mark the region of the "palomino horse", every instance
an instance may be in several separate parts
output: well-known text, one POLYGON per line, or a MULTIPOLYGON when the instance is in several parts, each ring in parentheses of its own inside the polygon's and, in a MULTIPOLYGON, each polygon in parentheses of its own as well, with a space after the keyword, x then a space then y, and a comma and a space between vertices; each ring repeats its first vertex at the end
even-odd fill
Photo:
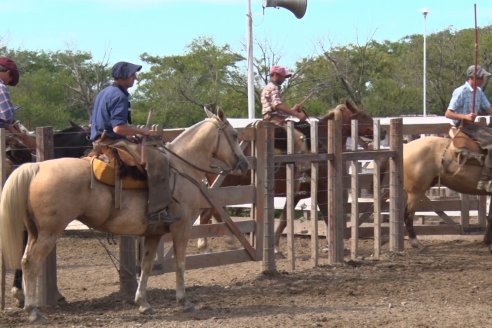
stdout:
MULTIPOLYGON (((477 160, 470 158, 466 161, 464 156, 458 156, 457 150, 452 143, 452 139, 442 137, 428 136, 410 142, 404 145, 403 159, 404 173, 404 189, 407 197, 404 215, 404 221, 408 236, 412 246, 418 248, 422 247, 421 243, 417 240, 413 225, 413 219, 417 205, 422 199, 429 188, 434 185, 441 185, 461 193, 475 195, 491 195, 485 191, 476 189, 477 183, 481 174, 482 167, 477 160)), ((490 211, 487 218, 487 228, 484 241, 490 248, 491 240, 492 219, 490 211)))
POLYGON ((114 187, 97 182, 91 183, 90 162, 83 159, 65 158, 25 164, 14 171, 7 180, 2 191, 0 206, 0 244, 8 267, 17 268, 21 266, 24 274, 25 298, 25 309, 28 313, 31 323, 44 320, 38 308, 36 281, 39 274, 41 265, 54 246, 58 237, 72 220, 76 219, 95 229, 114 234, 145 236, 144 249, 144 256, 141 264, 142 268, 135 299, 141 313, 147 313, 152 311, 146 296, 147 282, 155 255, 159 240, 163 234, 168 232, 172 233, 176 271, 176 299, 181 306, 186 304, 184 283, 185 253, 192 223, 201 209, 211 206, 207 198, 203 193, 205 173, 211 171, 211 165, 221 162, 221 172, 242 173, 249 169, 249 164, 237 141, 237 133, 224 116, 223 110, 219 110, 217 116, 207 111, 209 118, 188 128, 167 147, 171 168, 172 201, 169 211, 182 219, 170 226, 156 224, 154 229, 150 229, 146 218, 148 194, 146 190, 130 189, 121 192, 120 208, 114 208, 114 187), (24 228, 28 230, 28 243, 21 261, 23 247, 22 236, 24 228))
MULTIPOLYGON (((359 137, 373 139, 373 120, 371 116, 364 111, 358 109, 348 101, 346 102, 337 106, 319 119, 318 128, 319 152, 327 152, 328 137, 327 133, 328 127, 328 121, 336 119, 343 121, 342 134, 343 138, 342 142, 344 146, 347 139, 351 134, 351 120, 358 120, 358 131, 359 137)), ((286 197, 286 173, 285 166, 280 166, 275 173, 275 197, 286 197)), ((318 200, 327 200, 327 166, 326 162, 319 162, 319 171, 318 200)), ((304 179, 300 179, 294 197, 294 204, 296 204, 302 199, 310 197, 311 190, 309 177, 304 179)), ((242 176, 227 176, 221 186, 240 185, 250 185, 250 174, 249 173, 242 176)), ((287 224, 286 215, 286 209, 284 206, 279 223, 275 231, 275 250, 279 253, 279 243, 281 235, 287 224)), ((200 218, 200 223, 205 224, 209 222, 211 215, 218 217, 211 209, 205 211, 200 218)), ((323 201, 318 204, 324 221, 327 222, 328 204, 323 201)), ((306 137, 307 144, 310 149, 310 127, 305 124, 302 131, 306 137)), ((207 245, 206 239, 198 239, 198 248, 202 250, 206 249, 207 245)), ((213 181, 214 177, 208 176, 209 181, 213 181)), ((310 169, 305 174, 310 176, 310 169)), ((280 143, 275 140, 276 147, 280 143)), ((367 147, 367 142, 362 144, 367 147)))

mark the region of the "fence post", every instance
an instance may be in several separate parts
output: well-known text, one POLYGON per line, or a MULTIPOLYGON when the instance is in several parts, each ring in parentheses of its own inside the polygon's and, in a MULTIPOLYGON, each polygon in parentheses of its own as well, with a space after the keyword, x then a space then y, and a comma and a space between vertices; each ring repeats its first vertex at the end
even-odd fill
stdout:
MULTIPOLYGON (((374 162, 373 183, 374 211, 373 210, 374 240, 374 259, 380 259, 381 249, 381 225, 382 221, 381 206, 382 199, 381 178, 381 160, 377 158, 374 162)), ((380 150, 381 133, 380 122, 379 120, 375 120, 373 126, 373 150, 376 151, 380 150)))
POLYGON ((390 149, 395 152, 394 156, 390 157, 390 164, 389 168, 390 172, 390 205, 390 223, 389 227, 390 233, 390 251, 403 251, 404 246, 403 231, 403 211, 405 204, 404 205, 403 188, 403 155, 402 128, 403 122, 401 118, 399 118, 390 120, 390 149))
MULTIPOLYGON (((286 163, 286 204, 287 236, 287 245, 288 257, 290 264, 290 270, 293 271, 295 270, 295 249, 294 242, 295 244, 294 231, 295 209, 295 204, 293 202, 295 195, 295 167, 294 163, 286 163)), ((294 137, 293 139, 294 121, 287 121, 287 154, 294 154, 294 137)))
MULTIPOLYGON (((359 224, 359 208, 358 204, 359 188, 359 178, 360 169, 358 159, 351 160, 351 243, 351 259, 356 259, 358 255, 359 224)), ((358 132, 358 120, 351 120, 351 147, 353 152, 358 151, 358 141, 359 137, 358 132)))
MULTIPOLYGON (((318 240, 318 197, 317 193, 318 189, 319 163, 314 160, 311 164, 311 173, 310 177, 311 187, 310 193, 311 197, 311 207, 310 211, 311 229, 311 259, 314 267, 318 266, 319 259, 318 240)), ((311 146, 311 153, 319 153, 319 146, 318 124, 318 120, 310 120, 311 146)))
POLYGON ((135 237, 131 236, 126 236, 122 235, 120 238, 119 256, 120 258, 119 275, 120 279, 120 292, 125 295, 129 296, 133 296, 135 294, 137 287, 136 272, 137 268, 136 259, 136 242, 135 237))
POLYGON ((329 252, 329 263, 331 264, 343 262, 344 254, 343 234, 345 225, 343 214, 343 181, 342 176, 343 172, 342 167, 343 163, 342 154, 342 133, 341 135, 342 121, 339 119, 328 121, 328 153, 334 155, 333 159, 328 161, 328 173, 327 177, 328 181, 328 219, 327 232, 329 252))
MULTIPOLYGON (((54 248, 47 258, 41 269, 37 284, 38 286, 38 300, 40 306, 55 306, 56 304, 57 277, 56 260, 56 244, 54 248)), ((52 127, 36 127, 36 157, 38 162, 48 160, 54 158, 54 152, 53 129, 52 127)))
MULTIPOLYGON (((276 271, 274 248, 274 243, 275 239, 274 234, 274 214, 275 216, 274 202, 274 127, 270 124, 259 123, 258 127, 264 129, 265 133, 261 134, 266 138, 263 141, 264 145, 265 143, 264 154, 265 161, 264 174, 265 179, 262 185, 257 185, 257 188, 263 188, 264 190, 264 237, 264 244, 262 268, 264 272, 272 273, 276 271)), ((259 144, 262 140, 258 140, 259 144)))

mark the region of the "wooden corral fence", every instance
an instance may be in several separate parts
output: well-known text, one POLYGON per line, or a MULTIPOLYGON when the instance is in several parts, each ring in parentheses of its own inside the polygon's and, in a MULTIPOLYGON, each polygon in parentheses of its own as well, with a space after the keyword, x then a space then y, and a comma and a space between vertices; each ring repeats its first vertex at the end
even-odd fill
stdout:
MULTIPOLYGON (((296 183, 294 177, 294 167, 296 163, 309 161, 311 166, 311 194, 310 205, 305 210, 309 211, 310 222, 307 228, 311 236, 311 258, 314 265, 318 265, 318 248, 319 233, 318 206, 319 202, 328 202, 328 223, 324 230, 328 243, 328 263, 341 263, 344 259, 344 249, 343 238, 351 237, 351 255, 354 259, 358 253, 358 242, 361 229, 360 224, 370 214, 373 218, 372 234, 375 240, 374 257, 379 258, 381 249, 382 237, 382 213, 384 209, 389 215, 389 230, 390 251, 398 251, 403 250, 403 219, 402 148, 401 119, 392 119, 389 128, 389 135, 390 145, 389 149, 381 149, 381 131, 379 120, 374 122, 374 139, 373 150, 359 150, 357 146, 358 134, 357 121, 352 121, 352 145, 351 150, 343 150, 341 130, 342 121, 333 121, 329 123, 328 132, 329 137, 327 153, 318 153, 317 122, 311 122, 311 154, 293 154, 293 142, 289 140, 288 155, 272 155, 267 159, 267 163, 285 163, 287 167, 286 181, 287 189, 286 199, 287 205, 287 250, 291 270, 295 270, 294 227, 295 205, 292 200, 296 183), (374 161, 374 169, 369 182, 366 175, 364 185, 372 187, 374 196, 370 203, 360 203, 359 199, 361 184, 360 161, 374 161), (318 177, 319 162, 326 161, 328 165, 328 200, 317 199, 318 177), (389 161, 389 167, 387 172, 389 179, 389 197, 387 201, 382 198, 381 165, 383 161, 389 161), (349 179, 344 179, 344 168, 348 162, 351 166, 351 174, 349 179), (350 195, 352 200, 349 204, 343 195, 348 186, 351 190, 350 195), (350 213, 350 229, 346 226, 345 213, 350 213)), ((265 216, 266 222, 273 222, 274 205, 273 192, 266 191, 268 197, 265 210, 265 216)), ((268 170, 267 174, 268 188, 273 186, 273 165, 267 164, 268 170)), ((265 257, 264 262, 275 263, 265 257)), ((289 126, 288 131, 292 130, 294 126, 289 126)))

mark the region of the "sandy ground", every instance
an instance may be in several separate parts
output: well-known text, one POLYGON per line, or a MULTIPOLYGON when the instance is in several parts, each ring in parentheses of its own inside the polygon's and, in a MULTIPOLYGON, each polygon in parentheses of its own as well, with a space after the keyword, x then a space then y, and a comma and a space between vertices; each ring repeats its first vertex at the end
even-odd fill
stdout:
MULTIPOLYGON (((289 261, 280 258, 277 263, 278 273, 271 275, 261 274, 261 262, 253 262, 187 271, 186 275, 187 297, 195 306, 194 310, 184 311, 174 303, 174 274, 152 276, 149 281, 149 300, 156 310, 153 315, 140 315, 131 299, 119 294, 118 272, 100 242, 117 257, 118 245, 109 245, 103 235, 99 242, 91 233, 69 233, 60 239, 57 247, 58 281, 60 289, 68 303, 44 311, 49 327, 282 327, 492 327, 492 256, 479 238, 426 240, 427 249, 420 251, 414 250, 406 243, 404 253, 389 253, 386 245, 382 259, 376 261, 371 258, 372 240, 362 240, 359 245, 363 256, 355 262, 348 259, 342 265, 328 265, 324 254, 319 267, 313 268, 309 259, 309 238, 296 238, 297 267, 295 272, 287 272, 289 261)), ((0 312, 0 327, 18 327, 27 325, 27 315, 21 310, 15 308, 12 298, 8 294, 5 311, 0 312)), ((223 247, 223 240, 217 239, 210 244, 214 249, 223 247)), ((12 275, 10 271, 6 278, 10 290, 12 275)), ((190 244, 190 252, 194 251, 194 244, 190 244)))

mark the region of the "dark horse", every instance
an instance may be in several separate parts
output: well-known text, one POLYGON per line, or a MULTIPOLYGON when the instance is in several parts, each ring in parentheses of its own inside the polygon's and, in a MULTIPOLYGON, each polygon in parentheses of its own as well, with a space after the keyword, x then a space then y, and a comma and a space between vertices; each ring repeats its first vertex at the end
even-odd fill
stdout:
MULTIPOLYGON (((89 131, 73 122, 70 121, 71 126, 58 132, 54 133, 53 137, 54 149, 54 158, 72 157, 77 158, 81 157, 87 153, 92 148, 92 144, 89 138, 89 131)), ((11 167, 14 168, 24 163, 31 162, 35 157, 31 150, 26 147, 14 138, 7 139, 7 156, 10 162, 11 167)), ((16 299, 19 307, 23 307, 22 274, 22 270, 16 270, 14 276, 14 280, 11 292, 12 296, 16 299)), ((27 231, 24 237, 24 242, 27 242, 27 231)), ((59 300, 63 300, 63 298, 60 294, 59 300)))
MULTIPOLYGON (((343 121, 342 134, 343 138, 342 142, 344 146, 347 139, 351 134, 351 120, 358 120, 358 131, 359 137, 373 139, 373 118, 365 112, 357 108, 348 101, 331 110, 325 115, 319 119, 318 128, 318 140, 319 152, 326 152, 328 143, 327 129, 329 120, 339 119, 343 121)), ((326 162, 319 162, 318 200, 327 200, 327 166, 326 162)), ((285 197, 286 193, 286 173, 285 166, 280 166, 275 173, 275 197, 285 197)), ((295 193, 293 202, 296 204, 302 199, 310 197, 311 188, 309 178, 300 180, 295 193)), ((247 185, 251 184, 250 179, 250 172, 241 176, 227 176, 221 186, 243 185, 247 185)), ((286 215, 286 209, 284 206, 279 223, 275 231, 275 251, 279 252, 279 242, 281 235, 287 224, 286 215)), ((212 209, 207 209, 202 214, 200 218, 200 223, 205 224, 209 222, 212 215, 219 219, 212 209)), ((326 201, 322 201, 318 204, 323 220, 327 222, 328 205, 326 201)), ((308 149, 310 147, 310 129, 309 124, 303 124, 300 129, 306 137, 308 149)), ((281 151, 285 152, 285 133, 284 140, 278 139, 279 134, 276 133, 275 148, 281 151)), ((198 243, 198 248, 202 250, 206 248, 207 244, 205 239, 199 239, 198 243)), ((208 178, 209 182, 213 182, 216 177, 210 176, 208 178)), ((309 169, 305 174, 310 175, 309 169)))

